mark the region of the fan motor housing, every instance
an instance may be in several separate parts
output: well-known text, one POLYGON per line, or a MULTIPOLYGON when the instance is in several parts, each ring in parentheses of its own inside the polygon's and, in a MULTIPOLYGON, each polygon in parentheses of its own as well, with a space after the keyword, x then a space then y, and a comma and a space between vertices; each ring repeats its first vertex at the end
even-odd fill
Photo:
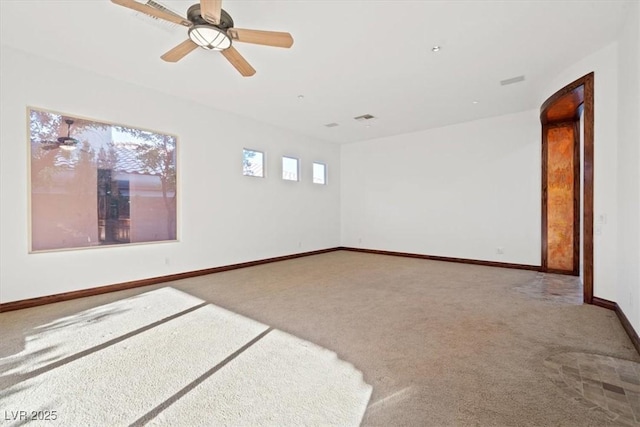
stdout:
POLYGON ((77 139, 69 137, 60 137, 58 138, 57 139, 58 143, 68 145, 73 145, 78 143, 79 142, 77 139))
POLYGON ((195 25, 208 25, 217 27, 223 30, 226 30, 233 27, 234 25, 233 19, 231 17, 225 10, 221 9, 220 23, 216 25, 211 24, 202 17, 201 12, 200 3, 192 5, 187 12, 187 18, 195 25))

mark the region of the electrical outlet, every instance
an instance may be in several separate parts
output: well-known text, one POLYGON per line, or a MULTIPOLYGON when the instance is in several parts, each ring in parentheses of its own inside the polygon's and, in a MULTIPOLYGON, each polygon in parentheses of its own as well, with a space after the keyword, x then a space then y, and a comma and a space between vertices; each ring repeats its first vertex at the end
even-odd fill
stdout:
POLYGON ((496 252, 496 254, 500 255, 504 254, 504 248, 502 247, 497 247, 496 252))
POLYGON ((362 239, 360 236, 358 239, 358 244, 361 244, 362 243, 362 239))
POLYGON ((165 265, 168 265, 166 266, 170 265, 170 259, 169 257, 165 257, 165 259, 164 261, 165 265))

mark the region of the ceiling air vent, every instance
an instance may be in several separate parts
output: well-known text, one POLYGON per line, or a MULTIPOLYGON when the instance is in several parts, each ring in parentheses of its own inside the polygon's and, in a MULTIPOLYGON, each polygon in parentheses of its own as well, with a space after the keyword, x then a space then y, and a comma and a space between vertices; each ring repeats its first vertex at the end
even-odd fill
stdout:
POLYGON ((323 125, 328 128, 331 128, 339 126, 339 124, 334 122, 330 123, 323 125))
MULTIPOLYGON (((160 28, 168 32, 173 32, 174 29, 179 26, 178 24, 154 17, 144 13, 133 11, 134 16, 158 28, 160 28)), ((177 13, 158 3, 152 0, 148 0, 145 4, 155 9, 163 11, 174 15, 180 17, 177 13)))
POLYGON ((524 75, 520 75, 522 76, 519 76, 504 80, 500 81, 500 84, 503 86, 516 83, 521 82, 525 80, 525 76, 524 75))
POLYGON ((148 0, 145 4, 159 10, 173 14, 177 16, 176 13, 164 6, 152 0, 148 0))
POLYGON ((360 122, 364 122, 372 120, 376 119, 375 118, 373 115, 369 114, 358 116, 353 118, 360 122))

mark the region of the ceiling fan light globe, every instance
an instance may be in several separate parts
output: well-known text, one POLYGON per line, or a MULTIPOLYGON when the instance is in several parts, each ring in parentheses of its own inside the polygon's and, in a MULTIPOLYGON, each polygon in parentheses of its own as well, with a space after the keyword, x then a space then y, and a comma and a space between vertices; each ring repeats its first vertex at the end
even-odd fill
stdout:
POLYGON ((60 147, 62 149, 68 151, 72 151, 76 149, 76 145, 61 144, 60 147))
POLYGON ((195 25, 189 29, 188 33, 191 40, 199 46, 209 50, 216 50, 220 51, 230 48, 232 43, 231 38, 227 35, 225 31, 210 25, 195 25))

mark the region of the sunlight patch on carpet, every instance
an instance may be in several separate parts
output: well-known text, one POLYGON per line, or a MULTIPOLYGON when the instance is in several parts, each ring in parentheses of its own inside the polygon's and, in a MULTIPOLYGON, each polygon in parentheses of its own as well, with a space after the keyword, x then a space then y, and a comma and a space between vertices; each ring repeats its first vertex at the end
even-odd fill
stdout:
POLYGON ((402 401, 406 399, 410 398, 413 391, 413 387, 409 386, 402 389, 389 395, 374 402, 369 405, 368 409, 370 413, 379 410, 384 409, 397 404, 402 401))
MULTIPOLYGON (((371 394, 371 387, 363 381, 361 372, 338 358, 333 352, 211 304, 199 306, 203 301, 176 290, 165 288, 84 312, 50 324, 62 327, 42 327, 33 332, 39 339, 29 341, 39 345, 27 345, 19 360, 11 356, 19 364, 0 377, 0 405, 7 411, 55 410, 58 418, 49 425, 127 426, 142 419, 152 425, 192 426, 197 425, 359 425, 371 394), (60 350, 59 355, 67 355, 62 364, 56 365, 45 359, 28 357, 31 351, 46 349, 48 344, 60 350), (79 357, 69 356, 70 351, 83 351, 79 357), (88 320, 109 312, 97 322, 88 320), (157 321, 153 328, 138 328, 157 321), (119 334, 126 339, 108 340, 119 334), (175 315, 167 321, 159 321, 168 315, 175 315), (153 309, 154 300, 162 310, 153 309), (39 372, 42 366, 53 368, 39 372)), ((12 425, 20 425, 20 420, 2 420, 12 425)), ((38 425, 50 424, 38 420, 38 425)))
POLYGON ((244 352, 228 368, 223 368, 148 424, 170 426, 177 420, 193 419, 192 408, 197 405, 205 409, 205 413, 216 414, 223 425, 277 426, 308 425, 359 426, 372 390, 362 379, 362 373, 349 364, 337 358, 335 353, 280 331, 274 330, 244 352))
POLYGON ((0 371, 2 375, 23 374, 30 372, 96 346, 162 319, 203 303, 200 299, 172 288, 163 288, 94 308, 41 325, 25 338, 25 347, 23 351, 0 360, 0 371))

